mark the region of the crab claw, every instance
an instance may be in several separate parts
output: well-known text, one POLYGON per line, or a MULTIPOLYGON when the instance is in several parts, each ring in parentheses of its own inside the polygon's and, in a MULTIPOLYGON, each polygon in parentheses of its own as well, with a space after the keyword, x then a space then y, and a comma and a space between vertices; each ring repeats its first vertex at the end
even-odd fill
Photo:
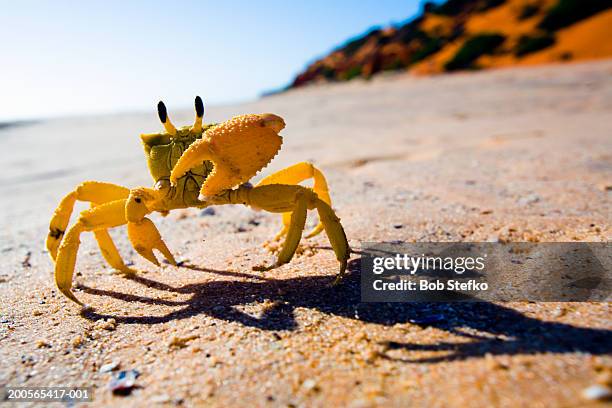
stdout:
POLYGON ((265 167, 277 153, 282 143, 282 137, 277 134, 286 126, 284 120, 276 115, 267 113, 237 116, 230 120, 213 127, 206 131, 202 139, 196 141, 184 152, 172 170, 170 177, 170 181, 173 185, 192 168, 197 166, 208 160, 213 162, 214 168, 203 184, 200 193, 203 198, 213 196, 224 190, 230 189, 248 181, 259 171, 265 167))
POLYGON ((138 222, 130 222, 127 224, 128 236, 135 250, 146 259, 158 266, 159 266, 159 262, 153 253, 153 249, 158 249, 172 265, 176 265, 175 259, 162 239, 160 234, 152 221, 146 217, 138 222))

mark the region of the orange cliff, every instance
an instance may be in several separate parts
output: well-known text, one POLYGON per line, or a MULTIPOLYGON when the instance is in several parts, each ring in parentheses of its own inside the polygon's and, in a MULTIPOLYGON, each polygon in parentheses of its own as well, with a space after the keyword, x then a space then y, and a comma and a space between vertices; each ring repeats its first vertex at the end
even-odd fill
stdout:
POLYGON ((330 81, 344 81, 359 77, 366 78, 383 71, 407 71, 417 74, 432 74, 465 69, 483 69, 509 66, 574 61, 612 57, 612 0, 449 0, 442 4, 429 3, 425 5, 422 14, 400 26, 373 30, 348 42, 312 64, 296 77, 290 87, 297 87, 312 83, 330 81))

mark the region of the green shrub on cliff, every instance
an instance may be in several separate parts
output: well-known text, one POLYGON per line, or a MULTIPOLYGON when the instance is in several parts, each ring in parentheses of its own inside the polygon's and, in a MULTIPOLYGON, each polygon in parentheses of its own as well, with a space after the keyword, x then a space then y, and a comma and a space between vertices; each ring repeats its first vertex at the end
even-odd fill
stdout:
POLYGON ((362 71, 362 67, 360 66, 354 66, 345 71, 342 75, 342 79, 347 80, 347 81, 352 79, 361 75, 362 71))
POLYGON ((516 56, 522 56, 541 50, 550 46, 555 43, 555 37, 549 33, 540 35, 530 36, 525 35, 520 37, 514 52, 516 56))
POLYGON ((495 33, 488 33, 474 36, 467 40, 457 52, 454 57, 445 64, 444 68, 448 71, 475 68, 474 63, 480 56, 487 54, 492 54, 505 40, 505 36, 495 33))
POLYGON ((599 12, 612 7, 612 0, 558 0, 557 4, 549 9, 545 16, 539 24, 539 28, 550 31, 554 31, 572 24, 595 14, 599 12))

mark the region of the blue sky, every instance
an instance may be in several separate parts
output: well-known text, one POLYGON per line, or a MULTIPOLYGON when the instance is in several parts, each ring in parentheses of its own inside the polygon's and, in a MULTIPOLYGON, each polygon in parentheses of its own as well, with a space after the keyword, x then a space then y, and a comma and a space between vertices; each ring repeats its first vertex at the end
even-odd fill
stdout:
POLYGON ((377 0, 293 1, 180 1, 175 2, 135 1, 20 1, 2 2, 0 17, 0 121, 58 116, 150 110, 160 98, 176 107, 190 107, 194 94, 200 94, 208 104, 223 104, 256 98, 261 92, 285 85, 312 60, 372 26, 402 21, 418 12, 420 1, 377 0))
POLYGON ((414 15, 419 10, 420 0, 244 1, 180 1, 174 2, 136 1, 24 1, 2 2, 0 17, 0 94, 0 121, 33 118, 152 109, 159 98, 178 108, 190 106, 194 94, 200 94, 208 104, 223 104, 256 98, 261 92, 285 85, 312 60, 373 26, 400 22, 414 15))

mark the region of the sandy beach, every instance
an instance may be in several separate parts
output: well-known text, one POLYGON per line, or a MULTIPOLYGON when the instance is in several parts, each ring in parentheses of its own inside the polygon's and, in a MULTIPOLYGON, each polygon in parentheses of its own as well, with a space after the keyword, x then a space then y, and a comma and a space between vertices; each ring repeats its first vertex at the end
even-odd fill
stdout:
MULTIPOLYGON (((151 216, 181 266, 151 266, 130 247, 124 227, 111 232, 125 260, 142 272, 130 279, 114 274, 100 255, 92 235, 83 233, 75 277, 75 294, 94 309, 83 314, 54 288, 52 263, 44 248, 49 219, 60 198, 84 180, 107 181, 131 187, 152 185, 138 135, 160 130, 153 100, 150 112, 48 120, 0 129, 0 160, 6 164, 0 180, 0 345, 0 385, 93 386, 94 406, 354 406, 581 406, 600 403, 583 396, 592 385, 612 386, 612 325, 610 303, 468 303, 368 304, 359 302, 360 241, 609 241, 612 231, 612 61, 504 69, 428 77, 392 74, 364 81, 306 87, 243 104, 206 108, 205 122, 223 121, 241 113, 273 112, 285 118, 283 150, 256 179, 306 159, 321 167, 329 182, 333 204, 355 252, 349 263, 349 277, 339 286, 329 287, 339 267, 324 235, 302 242, 298 256, 289 264, 263 274, 252 268, 273 258, 261 245, 280 229, 279 216, 239 206, 214 207, 214 211, 180 210, 165 217, 151 216), (120 370, 138 370, 137 386, 129 396, 114 396, 107 387, 112 375, 100 368, 116 361, 120 370)), ((176 125, 191 124, 194 112, 167 107, 176 125)), ((316 226, 316 217, 309 217, 308 225, 316 226)))

